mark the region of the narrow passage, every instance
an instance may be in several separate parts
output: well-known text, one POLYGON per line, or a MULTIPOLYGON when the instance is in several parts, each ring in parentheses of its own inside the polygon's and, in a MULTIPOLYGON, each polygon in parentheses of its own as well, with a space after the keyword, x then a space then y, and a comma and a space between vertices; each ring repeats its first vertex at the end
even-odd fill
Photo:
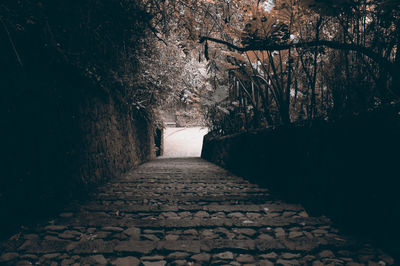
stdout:
POLYGON ((99 188, 89 201, 78 206, 71 206, 65 210, 55 219, 34 228, 26 228, 1 246, 1 263, 8 265, 153 265, 331 265, 389 265, 393 263, 392 258, 369 245, 340 234, 330 223, 329 219, 322 217, 309 217, 302 207, 298 205, 288 204, 272 198, 266 189, 259 188, 215 165, 197 158, 161 158, 142 165, 121 178, 114 180, 99 188))

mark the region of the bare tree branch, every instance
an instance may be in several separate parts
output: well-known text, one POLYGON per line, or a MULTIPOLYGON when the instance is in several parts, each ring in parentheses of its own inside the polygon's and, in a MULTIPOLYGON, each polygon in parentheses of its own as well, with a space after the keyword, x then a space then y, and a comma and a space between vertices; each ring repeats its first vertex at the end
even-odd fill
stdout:
POLYGON ((328 40, 317 40, 305 42, 292 43, 280 44, 272 44, 265 41, 256 41, 251 44, 247 46, 238 46, 226 41, 206 36, 200 36, 199 42, 201 43, 207 40, 213 42, 225 45, 226 46, 239 52, 254 51, 274 51, 287 50, 291 48, 305 48, 319 46, 323 46, 339 50, 346 50, 355 51, 365 55, 388 70, 392 75, 395 75, 395 68, 394 64, 375 52, 370 48, 359 45, 352 43, 351 44, 328 40))

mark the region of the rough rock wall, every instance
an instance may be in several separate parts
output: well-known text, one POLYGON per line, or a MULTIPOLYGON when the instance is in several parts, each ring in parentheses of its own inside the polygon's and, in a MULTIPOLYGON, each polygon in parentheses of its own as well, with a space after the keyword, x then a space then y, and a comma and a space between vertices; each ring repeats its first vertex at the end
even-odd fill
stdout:
POLYGON ((400 254, 400 248, 397 244, 400 233, 398 225, 400 221, 399 171, 400 131, 400 123, 399 106, 375 112, 363 114, 334 123, 316 122, 312 125, 293 125, 272 130, 264 130, 220 137, 205 136, 202 153, 202 158, 218 164, 236 173, 247 177, 253 181, 271 188, 273 192, 279 194, 289 200, 302 203, 311 211, 322 213, 333 218, 335 222, 355 233, 366 235, 380 242, 396 254, 400 254))
POLYGON ((145 119, 140 114, 124 109, 115 101, 110 96, 108 99, 102 100, 98 98, 87 98, 81 107, 80 128, 82 132, 82 146, 80 150, 81 161, 79 176, 84 178, 84 183, 96 183, 116 176, 134 167, 143 162, 155 157, 154 144, 154 131, 151 123, 145 119))
POLYGON ((154 133, 152 123, 141 114, 124 103, 121 91, 96 87, 72 69, 61 67, 50 72, 28 77, 20 83, 14 80, 6 84, 8 89, 4 91, 1 101, 2 141, 2 170, 0 182, 0 236, 6 236, 17 226, 22 223, 28 223, 56 211, 70 199, 82 197, 95 185, 117 176, 154 156, 154 133))

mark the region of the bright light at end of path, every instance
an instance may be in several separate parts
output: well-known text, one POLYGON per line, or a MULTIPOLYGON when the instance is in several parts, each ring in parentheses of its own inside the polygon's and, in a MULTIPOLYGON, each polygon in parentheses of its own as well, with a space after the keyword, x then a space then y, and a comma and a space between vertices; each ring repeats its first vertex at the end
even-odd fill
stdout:
POLYGON ((200 157, 202 148, 203 140, 204 135, 208 133, 208 128, 204 127, 191 127, 187 128, 177 127, 167 127, 164 131, 164 153, 163 157, 200 157))

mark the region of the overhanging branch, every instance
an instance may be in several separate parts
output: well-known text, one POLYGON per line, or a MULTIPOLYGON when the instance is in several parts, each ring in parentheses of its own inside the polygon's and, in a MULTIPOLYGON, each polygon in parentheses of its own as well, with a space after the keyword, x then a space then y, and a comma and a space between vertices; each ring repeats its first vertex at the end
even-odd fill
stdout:
POLYGON ((245 49, 247 48, 245 47, 240 47, 226 41, 210 37, 204 36, 200 36, 200 38, 199 42, 202 43, 207 40, 210 41, 221 44, 238 51, 241 52, 249 51, 245 49))
POLYGON ((223 40, 205 36, 201 36, 199 42, 201 43, 207 40, 213 42, 217 43, 222 44, 230 48, 242 53, 248 51, 272 51, 287 50, 293 48, 303 48, 319 46, 323 46, 339 50, 346 50, 355 51, 365 55, 385 68, 389 72, 393 75, 394 74, 394 64, 375 52, 370 48, 355 44, 344 43, 335 41, 325 40, 317 40, 305 42, 292 43, 282 44, 271 44, 264 41, 257 41, 247 46, 238 46, 223 40))

